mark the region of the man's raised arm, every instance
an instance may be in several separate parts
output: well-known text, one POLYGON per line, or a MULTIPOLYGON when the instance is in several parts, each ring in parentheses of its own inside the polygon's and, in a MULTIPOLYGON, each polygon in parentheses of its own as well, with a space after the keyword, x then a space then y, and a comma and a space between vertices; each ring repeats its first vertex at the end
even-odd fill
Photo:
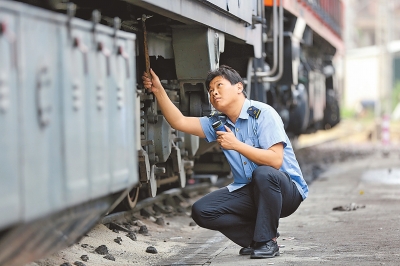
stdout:
POLYGON ((158 77, 152 69, 150 69, 151 79, 146 73, 142 76, 143 82, 144 87, 154 94, 157 100, 159 106, 168 123, 175 129, 183 132, 198 136, 205 139, 205 135, 203 131, 201 126, 200 119, 196 117, 188 117, 184 116, 178 108, 174 104, 170 99, 164 89, 158 77))

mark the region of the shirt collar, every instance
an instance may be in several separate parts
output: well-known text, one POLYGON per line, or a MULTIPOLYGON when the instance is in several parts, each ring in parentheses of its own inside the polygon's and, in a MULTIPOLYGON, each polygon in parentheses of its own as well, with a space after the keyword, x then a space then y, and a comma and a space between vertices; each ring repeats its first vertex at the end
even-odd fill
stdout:
POLYGON ((249 100, 246 98, 243 104, 240 114, 238 118, 243 119, 248 119, 249 117, 249 113, 248 115, 247 111, 250 106, 250 100, 249 100))

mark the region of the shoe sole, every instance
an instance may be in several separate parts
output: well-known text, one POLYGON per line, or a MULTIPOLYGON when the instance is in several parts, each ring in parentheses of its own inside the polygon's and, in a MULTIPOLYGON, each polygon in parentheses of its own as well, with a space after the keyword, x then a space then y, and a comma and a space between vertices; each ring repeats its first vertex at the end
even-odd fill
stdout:
POLYGON ((280 252, 278 251, 273 254, 271 255, 251 255, 250 258, 253 259, 261 259, 268 258, 272 258, 276 256, 280 256, 280 252))
POLYGON ((248 251, 250 252, 242 252, 238 254, 240 255, 251 255, 252 251, 248 251))

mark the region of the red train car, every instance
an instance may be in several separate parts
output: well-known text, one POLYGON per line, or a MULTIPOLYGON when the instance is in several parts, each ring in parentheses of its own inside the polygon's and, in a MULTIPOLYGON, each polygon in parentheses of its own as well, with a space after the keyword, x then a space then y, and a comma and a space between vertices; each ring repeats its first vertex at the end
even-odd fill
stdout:
POLYGON ((322 129, 328 129, 336 125, 340 120, 337 87, 337 81, 335 75, 335 59, 343 54, 344 48, 342 33, 344 24, 343 19, 344 6, 341 0, 264 0, 265 10, 265 32, 268 37, 265 47, 266 59, 262 62, 258 61, 258 67, 263 70, 257 76, 262 76, 261 80, 269 83, 265 85, 255 85, 255 89, 258 93, 256 97, 263 94, 261 90, 268 91, 265 100, 279 111, 289 134, 298 135, 312 132, 322 129), (274 63, 278 65, 274 74, 269 70, 274 67, 274 63), (282 22, 283 27, 279 28, 282 22), (274 35, 274 31, 279 33, 274 35), (276 78, 271 78, 272 74, 276 78))

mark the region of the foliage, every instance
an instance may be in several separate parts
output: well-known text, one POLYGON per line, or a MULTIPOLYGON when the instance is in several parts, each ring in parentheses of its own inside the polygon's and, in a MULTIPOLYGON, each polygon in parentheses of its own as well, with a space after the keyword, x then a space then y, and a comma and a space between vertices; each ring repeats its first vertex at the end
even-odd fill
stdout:
POLYGON ((393 89, 392 94, 391 101, 392 99, 391 107, 392 105, 392 111, 394 110, 397 105, 400 101, 400 81, 398 81, 393 89))
POLYGON ((340 110, 340 114, 342 119, 352 118, 356 117, 356 111, 354 109, 342 107, 340 110))

